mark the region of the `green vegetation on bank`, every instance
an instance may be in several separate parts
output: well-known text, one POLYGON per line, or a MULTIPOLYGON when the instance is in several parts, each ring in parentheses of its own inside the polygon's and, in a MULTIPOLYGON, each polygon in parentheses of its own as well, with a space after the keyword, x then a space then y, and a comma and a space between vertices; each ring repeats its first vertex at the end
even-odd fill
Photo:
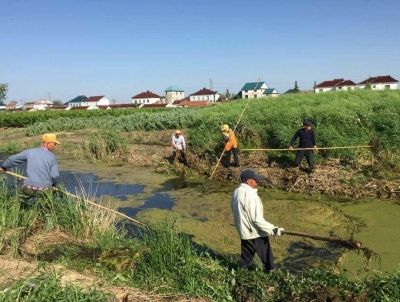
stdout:
POLYGON ((68 285, 62 286, 60 280, 55 276, 50 276, 44 273, 39 276, 16 282, 2 291, 0 293, 0 300, 4 302, 13 302, 17 301, 22 302, 36 302, 40 301, 53 302, 60 302, 58 301, 69 302, 83 301, 90 302, 104 302, 109 301, 107 295, 101 291, 93 290, 88 290, 86 291, 76 286, 68 285))
POLYGON ((26 111, 18 112, 0 112, 0 127, 16 127, 20 128, 29 126, 39 122, 44 122, 48 120, 60 118, 85 118, 108 117, 115 117, 119 116, 128 115, 142 114, 143 111, 148 113, 164 111, 166 109, 150 109, 140 110, 136 108, 131 109, 124 109, 102 110, 58 110, 42 111, 30 112, 26 111))
MULTIPOLYGON (((173 223, 168 223, 158 226, 153 226, 152 230, 137 230, 128 232, 125 228, 115 228, 116 218, 108 213, 90 207, 82 201, 71 200, 61 196, 46 195, 33 205, 29 206, 21 202, 20 194, 15 185, 7 186, 3 175, 0 181, 0 254, 13 253, 16 258, 21 257, 25 248, 24 243, 36 234, 45 232, 49 227, 48 217, 51 219, 50 227, 58 230, 70 238, 57 241, 53 235, 52 240, 57 244, 47 245, 45 241, 40 245, 35 257, 42 265, 58 263, 69 269, 90 272, 110 285, 138 288, 156 293, 164 293, 197 297, 207 297, 215 301, 308 301, 312 300, 369 301, 394 301, 400 297, 400 271, 390 274, 382 274, 368 280, 351 281, 326 270, 308 270, 300 275, 294 275, 281 269, 268 275, 258 269, 251 271, 239 269, 234 260, 214 255, 208 250, 193 243, 189 236, 179 233, 173 223)), ((33 297, 46 297, 50 287, 67 301, 74 300, 70 297, 82 297, 104 299, 101 293, 93 291, 88 292, 80 291, 74 287, 60 287, 56 278, 40 276, 32 281, 21 282, 11 286, 7 285, 8 290, 4 290, 4 285, 0 285, 0 299, 7 296, 10 301, 19 293, 23 293, 24 301, 34 301, 33 297), (43 285, 49 283, 48 287, 43 285)))
MULTIPOLYGON (((245 113, 237 130, 238 136, 242 147, 287 147, 291 137, 305 119, 312 121, 315 127, 319 146, 336 146, 375 143, 379 143, 381 148, 398 152, 400 147, 400 91, 356 91, 352 92, 295 95, 285 95, 278 98, 272 98, 252 100, 245 113)), ((50 119, 44 122, 28 123, 27 135, 36 135, 51 131, 55 132, 82 129, 112 129, 116 131, 155 130, 181 128, 189 128, 190 141, 192 149, 199 154, 206 152, 214 152, 218 146, 220 125, 227 123, 233 127, 245 105, 247 101, 234 101, 201 109, 180 109, 157 111, 137 111, 133 114, 98 116, 85 115, 84 117, 75 116, 50 119)), ((329 155, 352 155, 355 151, 330 151, 329 155)))

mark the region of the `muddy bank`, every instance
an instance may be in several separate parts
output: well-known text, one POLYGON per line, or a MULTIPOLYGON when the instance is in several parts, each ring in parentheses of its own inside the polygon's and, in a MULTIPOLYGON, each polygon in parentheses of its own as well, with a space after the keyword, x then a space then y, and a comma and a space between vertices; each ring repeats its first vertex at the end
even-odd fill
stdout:
MULTIPOLYGON (((310 174, 303 169, 286 168, 271 159, 264 153, 239 153, 241 167, 225 169, 221 164, 212 178, 219 181, 229 181, 238 184, 240 171, 245 168, 253 168, 266 177, 266 182, 261 185, 267 188, 276 188, 291 192, 314 194, 318 193, 333 196, 343 196, 355 198, 367 197, 387 199, 400 199, 400 179, 397 172, 389 167, 380 164, 379 159, 372 156, 367 159, 360 159, 358 163, 344 164, 336 159, 331 159, 321 164, 317 164, 314 173, 310 174)), ((58 152, 85 161, 115 161, 125 163, 137 167, 149 167, 166 174, 183 176, 198 175, 209 176, 218 160, 217 156, 208 154, 197 154, 190 151, 190 138, 187 138, 189 149, 187 156, 190 167, 177 163, 172 163, 170 159, 171 151, 170 143, 171 131, 142 131, 115 133, 118 138, 117 143, 121 144, 120 148, 99 157, 96 153, 100 150, 94 150, 93 145, 100 143, 93 142, 93 136, 100 132, 96 130, 87 130, 83 131, 65 132, 58 134, 63 144, 58 152)), ((10 129, 3 130, 0 139, 0 143, 3 149, 12 149, 19 150, 36 145, 37 138, 25 136, 24 129, 10 129)), ((105 146, 96 146, 100 149, 105 146)))

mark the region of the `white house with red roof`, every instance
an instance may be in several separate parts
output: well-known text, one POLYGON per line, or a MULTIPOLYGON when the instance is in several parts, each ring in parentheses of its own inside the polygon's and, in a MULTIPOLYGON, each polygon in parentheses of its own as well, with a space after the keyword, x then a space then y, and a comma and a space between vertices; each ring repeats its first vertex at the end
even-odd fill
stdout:
POLYGON ((132 97, 133 104, 151 104, 160 103, 161 101, 161 97, 158 95, 148 90, 145 92, 143 92, 136 95, 132 97))
POLYGON ((320 93, 332 91, 348 91, 355 90, 357 86, 353 81, 349 80, 345 80, 342 78, 338 79, 336 79, 324 81, 318 84, 314 87, 314 92, 316 93, 320 93))
POLYGON ((398 82, 400 82, 389 75, 385 75, 387 76, 381 76, 371 77, 357 84, 359 90, 360 89, 368 88, 372 90, 384 90, 388 89, 393 90, 397 90, 398 88, 398 82))
POLYGON ((205 101, 213 103, 213 102, 217 102, 220 97, 220 93, 219 95, 217 91, 215 91, 208 89, 204 88, 190 95, 189 100, 192 101, 205 101))

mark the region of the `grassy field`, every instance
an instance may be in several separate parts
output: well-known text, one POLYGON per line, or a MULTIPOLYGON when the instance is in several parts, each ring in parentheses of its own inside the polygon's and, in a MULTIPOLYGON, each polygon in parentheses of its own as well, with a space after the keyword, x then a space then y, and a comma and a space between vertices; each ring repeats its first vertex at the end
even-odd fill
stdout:
MULTIPOLYGON (((336 298, 342 301, 394 301, 400 297, 400 271, 366 280, 352 281, 326 270, 308 270, 299 275, 293 275, 281 269, 268 275, 257 269, 250 271, 239 269, 232 259, 214 255, 204 248, 194 244, 189 236, 180 234, 173 221, 156 226, 152 226, 151 230, 137 229, 130 226, 115 228, 116 217, 106 212, 101 212, 82 201, 68 199, 62 196, 47 194, 36 203, 30 206, 23 203, 17 187, 7 186, 3 176, 0 181, 0 254, 12 255, 17 258, 22 257, 27 242, 33 236, 49 232, 49 227, 65 234, 62 242, 52 237, 53 244, 49 245, 45 242, 39 246, 35 256, 36 261, 40 261, 42 267, 52 264, 59 264, 68 269, 92 274, 109 285, 137 288, 148 292, 196 297, 207 297, 214 301, 285 301, 305 301, 336 298)), ((97 290, 83 290, 75 286, 61 286, 57 276, 41 275, 11 284, 0 284, 0 301, 14 301, 20 297, 22 301, 34 301, 48 298, 51 291, 53 301, 74 301, 79 298, 86 301, 101 301, 107 299, 107 294, 97 290)))

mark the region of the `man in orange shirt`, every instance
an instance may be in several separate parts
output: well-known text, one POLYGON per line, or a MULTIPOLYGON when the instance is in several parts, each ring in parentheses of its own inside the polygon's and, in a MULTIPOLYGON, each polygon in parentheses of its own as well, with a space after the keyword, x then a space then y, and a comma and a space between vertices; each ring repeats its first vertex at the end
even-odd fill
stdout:
POLYGON ((235 168, 240 166, 239 162, 238 153, 238 145, 234 131, 230 129, 228 125, 224 124, 221 128, 222 136, 224 143, 225 157, 223 163, 224 167, 228 168, 230 167, 230 163, 231 153, 233 153, 234 160, 234 164, 235 168))

